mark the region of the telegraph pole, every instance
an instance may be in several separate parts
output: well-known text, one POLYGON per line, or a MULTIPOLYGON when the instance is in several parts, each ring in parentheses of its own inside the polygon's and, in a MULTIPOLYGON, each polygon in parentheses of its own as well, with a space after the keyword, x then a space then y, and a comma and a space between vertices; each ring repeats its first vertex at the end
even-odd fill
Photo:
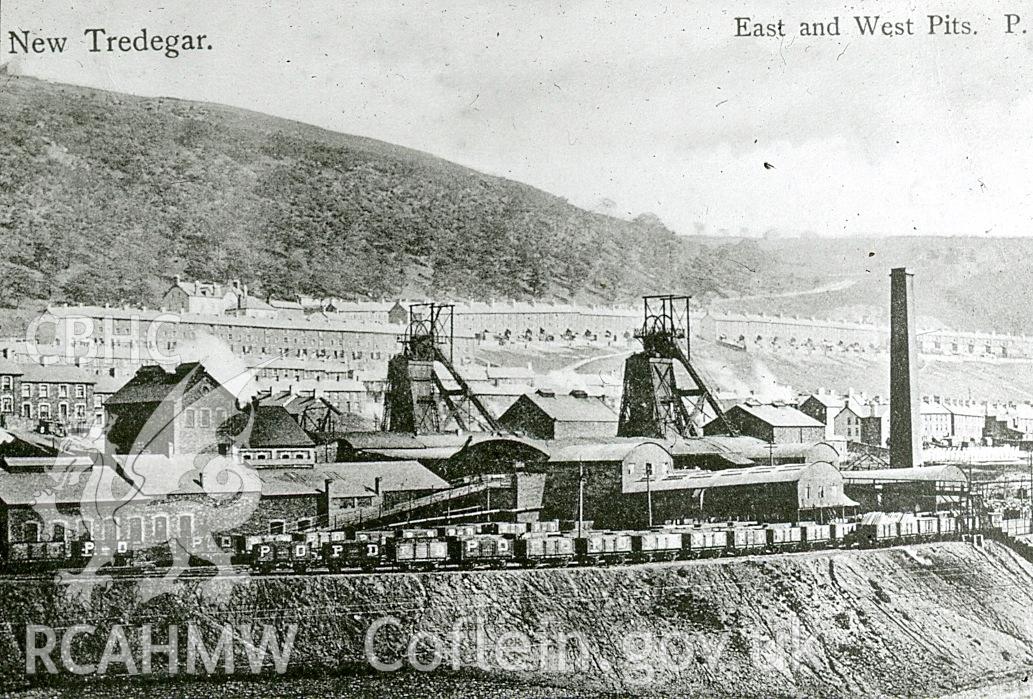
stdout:
POLYGON ((579 490, 578 495, 578 538, 582 538, 583 535, 582 530, 584 518, 584 484, 585 482, 584 461, 579 462, 579 482, 578 486, 579 490))
POLYGON ((648 511, 648 526, 650 530, 653 526, 653 513, 651 491, 651 478, 653 470, 651 462, 645 465, 646 481, 647 507, 648 511))

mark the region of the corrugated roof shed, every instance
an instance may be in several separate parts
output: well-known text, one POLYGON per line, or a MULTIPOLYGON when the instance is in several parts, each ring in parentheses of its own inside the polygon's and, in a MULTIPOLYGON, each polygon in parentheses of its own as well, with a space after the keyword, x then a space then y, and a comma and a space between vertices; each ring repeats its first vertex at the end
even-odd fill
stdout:
POLYGON ((908 468, 843 471, 844 480, 850 483, 866 483, 882 481, 918 481, 967 483, 967 478, 961 469, 952 465, 937 465, 908 468))
POLYGON ((612 441, 604 443, 579 443, 553 447, 549 460, 550 463, 603 462, 620 462, 632 451, 644 444, 653 445, 661 448, 670 455, 670 451, 667 446, 657 441, 645 439, 633 439, 626 441, 612 441))

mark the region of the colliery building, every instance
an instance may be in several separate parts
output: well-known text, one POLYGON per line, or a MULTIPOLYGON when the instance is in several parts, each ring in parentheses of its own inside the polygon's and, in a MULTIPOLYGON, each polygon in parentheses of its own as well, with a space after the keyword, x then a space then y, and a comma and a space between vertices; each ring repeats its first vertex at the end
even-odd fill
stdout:
MULTIPOLYGON (((740 434, 753 437, 772 444, 793 444, 822 442, 826 436, 826 426, 792 406, 785 405, 755 404, 746 403, 737 405, 726 411, 725 416, 735 427, 740 434)), ((704 435, 721 435, 725 426, 716 419, 704 426, 704 435)))
POLYGON ((927 511, 959 510, 966 506, 966 496, 968 489, 968 479, 958 467, 950 465, 937 465, 906 468, 844 471, 842 475, 846 485, 846 492, 852 498, 858 501, 864 510, 901 511, 927 511))
POLYGON ((617 435, 618 415, 600 399, 587 396, 587 392, 575 390, 568 394, 559 394, 545 389, 519 396, 498 420, 502 426, 515 433, 536 439, 561 440, 583 437, 612 438, 617 435))

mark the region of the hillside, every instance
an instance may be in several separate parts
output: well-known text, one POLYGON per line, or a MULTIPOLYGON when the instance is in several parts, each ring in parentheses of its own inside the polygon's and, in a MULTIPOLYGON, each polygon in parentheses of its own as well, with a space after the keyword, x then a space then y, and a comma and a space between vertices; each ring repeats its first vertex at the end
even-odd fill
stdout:
POLYGON ((0 264, 0 306, 34 298, 93 303, 154 303, 172 273, 200 279, 242 279, 269 295, 313 294, 358 298, 422 294, 452 297, 546 298, 603 301, 627 300, 645 292, 680 291, 702 296, 741 292, 759 261, 756 242, 735 242, 716 247, 676 236, 650 215, 631 223, 578 209, 564 200, 519 183, 488 176, 420 152, 234 108, 168 99, 136 97, 0 74, 0 234, 6 245, 0 264))
MULTIPOLYGON (((238 645, 236 683, 224 687, 249 696, 305 694, 313 686, 340 695, 363 679, 363 696, 712 696, 716 697, 941 696, 958 690, 983 688, 1026 673, 1033 664, 1033 614, 1028 589, 1033 580, 1033 567, 1008 547, 947 542, 882 550, 821 552, 604 568, 353 575, 266 576, 241 580, 180 578, 151 599, 144 595, 150 588, 129 577, 93 586, 47 580, 0 581, 9 623, 0 627, 0 688, 23 690, 46 681, 47 675, 27 675, 22 640, 26 624, 45 624, 63 630, 74 624, 93 624, 97 629, 76 635, 75 656, 82 664, 101 658, 113 623, 121 624, 134 646, 140 623, 183 629, 193 621, 207 648, 213 649, 223 624, 269 624, 280 639, 292 624, 296 630, 285 677, 246 678, 248 665, 238 645), (411 639, 429 639, 415 648, 439 651, 416 656, 423 664, 436 657, 441 666, 415 683, 407 672, 372 674, 368 661, 403 659, 411 639), (311 686, 298 679, 328 673, 311 686)), ((216 685, 183 673, 175 690, 167 689, 160 655, 155 653, 155 678, 120 678, 120 694, 130 696, 152 684, 160 696, 214 696, 216 685)), ((123 668, 115 661, 109 681, 123 668)), ((126 652, 137 663, 141 650, 126 652)))
POLYGON ((889 268, 906 265, 915 275, 915 294, 921 329, 944 327, 1015 334, 1033 334, 1033 320, 1027 310, 1033 302, 1033 277, 1028 260, 1033 258, 1033 239, 917 236, 897 237, 795 239, 756 241, 764 264, 749 294, 757 297, 731 300, 722 305, 735 310, 888 322, 889 268), (765 296, 786 289, 826 291, 791 295, 765 296))

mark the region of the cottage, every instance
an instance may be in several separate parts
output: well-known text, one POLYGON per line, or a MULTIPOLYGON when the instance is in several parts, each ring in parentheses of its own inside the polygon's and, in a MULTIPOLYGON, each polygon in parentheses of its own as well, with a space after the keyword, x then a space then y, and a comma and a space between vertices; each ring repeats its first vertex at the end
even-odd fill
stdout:
POLYGON ((27 420, 57 420, 73 431, 85 431, 92 420, 93 392, 96 379, 80 368, 67 365, 24 364, 20 366, 22 373, 19 379, 19 416, 27 420))
POLYGON ((829 393, 820 392, 809 396, 799 404, 799 411, 825 425, 825 438, 830 439, 836 434, 834 422, 836 417, 845 405, 843 399, 829 393))
POLYGON ((19 365, 0 356, 0 425, 4 424, 7 417, 15 415, 16 411, 17 400, 20 394, 20 378, 23 372, 19 365))

